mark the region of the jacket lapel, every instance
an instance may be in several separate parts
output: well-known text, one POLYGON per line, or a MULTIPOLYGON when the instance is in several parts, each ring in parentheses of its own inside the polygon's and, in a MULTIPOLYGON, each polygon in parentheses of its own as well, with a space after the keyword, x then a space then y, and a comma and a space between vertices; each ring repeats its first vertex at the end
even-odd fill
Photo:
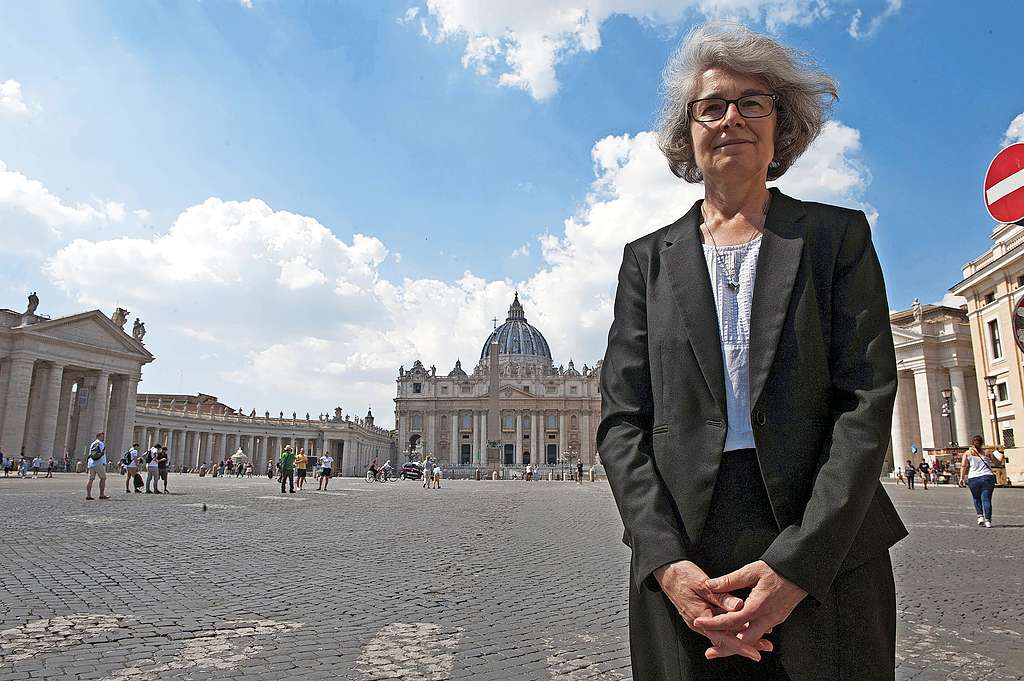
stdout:
POLYGON ((700 201, 671 227, 665 238, 665 246, 660 253, 665 273, 670 283, 675 300, 681 311, 692 348, 709 389, 722 415, 726 415, 726 405, 723 362, 717 312, 699 232, 700 216, 700 201))
POLYGON ((749 388, 750 404, 752 408, 757 404, 772 366, 802 255, 804 231, 799 223, 805 214, 802 203, 783 194, 777 188, 771 188, 772 202, 767 216, 758 258, 750 321, 749 388))

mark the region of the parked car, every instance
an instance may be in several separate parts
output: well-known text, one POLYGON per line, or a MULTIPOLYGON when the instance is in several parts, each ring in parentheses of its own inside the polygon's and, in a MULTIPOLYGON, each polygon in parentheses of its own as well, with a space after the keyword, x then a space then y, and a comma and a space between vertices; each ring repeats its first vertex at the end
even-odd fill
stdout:
POLYGON ((419 462, 411 461, 402 465, 400 476, 403 480, 420 480, 423 476, 423 467, 419 462))

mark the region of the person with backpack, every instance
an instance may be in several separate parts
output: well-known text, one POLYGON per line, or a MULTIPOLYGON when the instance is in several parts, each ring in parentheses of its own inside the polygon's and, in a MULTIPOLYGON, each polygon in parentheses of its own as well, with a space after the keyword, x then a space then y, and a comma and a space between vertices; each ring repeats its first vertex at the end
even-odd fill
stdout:
POLYGON ((971 447, 963 454, 961 462, 959 486, 969 488, 971 493, 977 515, 977 525, 992 528, 992 497, 996 484, 996 477, 992 467, 994 463, 992 456, 984 451, 984 440, 979 434, 971 438, 971 447))
MULTIPOLYGON (((133 443, 130 449, 123 454, 122 459, 122 463, 126 472, 125 492, 130 493, 134 478, 138 471, 139 458, 138 443, 133 443)), ((141 491, 136 487, 135 492, 140 493, 141 491)))
POLYGON ((160 445, 156 443, 147 452, 145 458, 147 472, 145 488, 145 493, 151 493, 150 485, 152 481, 153 488, 152 492, 156 494, 160 494, 158 487, 158 464, 157 460, 160 449, 160 445))
MULTIPOLYGON (((168 463, 169 459, 167 447, 161 445, 157 456, 158 480, 163 481, 163 493, 168 494, 167 485, 168 463)), ((154 491, 156 491, 157 484, 155 482, 154 487, 154 491)))
POLYGON ((99 432, 89 448, 89 453, 87 461, 88 477, 86 488, 86 500, 93 500, 91 493, 94 479, 99 476, 99 499, 109 501, 110 497, 106 493, 106 473, 107 459, 105 451, 105 432, 99 432))
POLYGON ((294 493, 294 475, 295 455, 292 449, 291 445, 287 445, 281 453, 279 461, 281 474, 279 479, 281 484, 281 493, 285 494, 285 484, 287 480, 289 489, 288 493, 294 493))
POLYGON ((907 486, 909 490, 915 489, 914 484, 914 480, 916 472, 916 468, 913 464, 912 460, 908 459, 906 462, 905 471, 907 482, 907 486))

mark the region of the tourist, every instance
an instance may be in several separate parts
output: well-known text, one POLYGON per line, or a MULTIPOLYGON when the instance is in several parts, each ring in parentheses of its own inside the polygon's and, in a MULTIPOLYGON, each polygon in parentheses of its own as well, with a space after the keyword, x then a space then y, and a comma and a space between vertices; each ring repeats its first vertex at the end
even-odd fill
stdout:
POLYGON ((924 484, 924 488, 927 492, 930 475, 931 473, 930 466, 927 460, 922 460, 918 466, 918 470, 920 471, 923 484, 924 484))
POLYGON ((23 453, 20 458, 19 465, 19 477, 23 479, 28 479, 29 465, 29 461, 23 453))
POLYGON ((305 480, 307 471, 306 469, 308 461, 305 453, 304 448, 299 448, 295 458, 295 466, 296 486, 299 491, 303 490, 305 480))
POLYGON ((903 475, 903 468, 900 466, 896 466, 896 480, 897 484, 904 486, 906 485, 906 481, 903 475))
POLYGON ((674 175, 703 186, 703 198, 672 224, 625 244, 601 378, 602 414, 596 442, 632 552, 628 617, 633 679, 686 681, 697 679, 761 681, 791 678, 890 681, 895 677, 896 600, 889 550, 907 532, 877 480, 889 445, 897 372, 883 278, 864 212, 792 198, 766 185, 784 174, 824 128, 837 86, 806 55, 736 24, 715 23, 695 28, 665 69, 657 139, 674 175))
POLYGON ((583 479, 583 464, 581 459, 579 459, 576 466, 577 470, 577 480, 578 484, 582 485, 583 479))
POLYGON ((50 456, 47 462, 47 469, 45 477, 48 478, 53 478, 53 472, 55 465, 55 461, 53 457, 54 456, 50 456))
POLYGON ((38 474, 42 466, 43 462, 41 457, 35 456, 31 461, 32 474, 32 478, 34 479, 38 478, 38 474))
POLYGON ((916 469, 912 462, 912 460, 908 459, 905 466, 905 472, 907 483, 907 488, 911 490, 915 489, 914 482, 916 471, 916 469))
MULTIPOLYGON (((159 480, 163 482, 163 493, 168 494, 167 486, 168 482, 168 465, 169 459, 167 447, 160 445, 160 448, 157 457, 158 474, 159 480)), ((154 485, 154 491, 156 491, 156 482, 154 485)))
POLYGON ((525 481, 532 481, 533 475, 532 464, 527 463, 525 470, 525 475, 524 477, 525 481))
POLYGON ((273 479, 275 470, 275 466, 273 462, 268 462, 266 472, 268 479, 273 479))
POLYGON ((442 473, 442 469, 439 463, 435 463, 433 471, 433 480, 434 488, 439 489, 441 488, 442 473))
POLYGON ((432 457, 427 457, 423 467, 424 479, 423 488, 431 488, 432 486, 434 463, 432 457))
POLYGON ((146 467, 145 493, 151 493, 150 485, 152 481, 152 493, 159 494, 158 488, 159 482, 158 468, 159 470, 158 457, 160 450, 160 444, 154 444, 147 452, 145 459, 146 467))
POLYGON ((290 445, 286 445, 280 456, 279 462, 281 474, 280 472, 281 494, 285 493, 285 483, 287 482, 289 488, 288 493, 295 493, 294 484, 294 474, 295 456, 290 445))
POLYGON ((977 515, 977 524, 988 528, 992 528, 992 498, 996 483, 996 477, 993 471, 993 457, 984 451, 984 440, 979 434, 971 438, 971 446, 962 456, 960 467, 960 477, 959 486, 969 488, 977 515))
POLYGON ((99 500, 111 499, 106 495, 107 459, 105 451, 105 433, 99 432, 89 448, 89 455, 87 459, 88 477, 86 488, 86 500, 93 500, 92 489, 94 479, 99 476, 99 500))
MULTIPOLYGON (((131 492, 130 487, 134 484, 135 476, 138 472, 139 460, 138 443, 133 443, 130 449, 124 455, 122 459, 126 473, 126 494, 131 492)), ((141 491, 137 485, 134 492, 141 493, 141 491)))
POLYGON ((332 476, 332 472, 334 459, 329 453, 325 453, 319 460, 320 468, 320 472, 318 490, 326 491, 332 476))
POLYGON ((13 464, 12 459, 4 454, 0 450, 0 460, 2 460, 3 467, 4 473, 4 478, 9 477, 13 464))

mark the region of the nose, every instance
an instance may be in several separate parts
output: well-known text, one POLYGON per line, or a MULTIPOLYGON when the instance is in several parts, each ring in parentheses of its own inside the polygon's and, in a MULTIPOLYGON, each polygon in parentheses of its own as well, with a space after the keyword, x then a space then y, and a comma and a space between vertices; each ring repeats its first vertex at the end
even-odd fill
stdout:
POLYGON ((745 120, 740 113, 738 109, 738 103, 734 102, 730 102, 727 106, 727 110, 722 120, 722 124, 725 128, 736 126, 745 126, 745 120))

